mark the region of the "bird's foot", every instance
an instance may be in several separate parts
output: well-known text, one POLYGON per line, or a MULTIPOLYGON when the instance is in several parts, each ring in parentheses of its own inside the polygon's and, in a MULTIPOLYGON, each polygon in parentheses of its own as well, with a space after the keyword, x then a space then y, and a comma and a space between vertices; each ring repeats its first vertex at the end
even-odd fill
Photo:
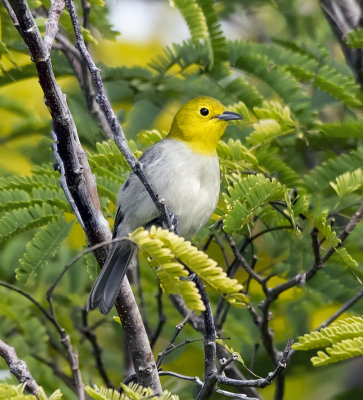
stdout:
POLYGON ((169 219, 171 223, 171 228, 174 233, 178 235, 179 235, 178 224, 178 218, 174 212, 170 212, 169 215, 169 219))

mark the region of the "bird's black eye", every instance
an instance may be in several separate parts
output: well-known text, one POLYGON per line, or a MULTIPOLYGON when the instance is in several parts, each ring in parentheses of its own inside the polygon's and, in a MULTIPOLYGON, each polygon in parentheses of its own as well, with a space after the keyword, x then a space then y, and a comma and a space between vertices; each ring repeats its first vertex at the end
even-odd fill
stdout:
POLYGON ((207 116, 209 114, 209 110, 206 108, 201 108, 200 110, 200 114, 203 116, 207 116))

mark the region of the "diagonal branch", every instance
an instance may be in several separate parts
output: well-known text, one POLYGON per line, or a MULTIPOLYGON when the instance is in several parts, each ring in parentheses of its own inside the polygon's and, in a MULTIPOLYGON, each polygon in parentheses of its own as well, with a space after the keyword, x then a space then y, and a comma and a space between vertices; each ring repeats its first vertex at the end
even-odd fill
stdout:
POLYGON ((96 101, 100 106, 104 114, 113 133, 115 141, 118 147, 135 174, 138 176, 157 208, 164 223, 165 227, 177 233, 177 227, 175 221, 175 217, 168 208, 164 199, 160 199, 158 195, 148 180, 145 174, 142 163, 138 161, 128 146, 124 133, 111 106, 103 84, 100 71, 93 60, 86 46, 78 19, 76 10, 72 0, 65 0, 66 6, 69 12, 76 38, 76 47, 80 52, 84 58, 90 71, 97 94, 96 101))
POLYGON ((208 298, 205 288, 200 278, 195 275, 193 279, 200 294, 203 302, 205 306, 205 310, 202 314, 204 321, 204 359, 205 363, 204 372, 204 377, 205 381, 201 389, 196 398, 198 400, 208 399, 215 389, 215 384, 217 383, 218 373, 216 366, 216 333, 211 305, 208 298))
POLYGON ((355 49, 348 46, 344 40, 346 36, 350 31, 363 26, 363 18, 362 2, 358 0, 320 0, 319 2, 324 14, 328 21, 336 38, 341 47, 347 62, 350 66, 356 78, 356 80, 363 89, 363 49, 355 49))
MULTIPOLYGON (((98 243, 111 238, 111 234, 107 221, 103 216, 99 201, 95 179, 92 173, 87 159, 79 140, 75 124, 62 92, 55 79, 49 55, 43 40, 29 8, 25 0, 9 0, 16 17, 14 24, 27 46, 38 71, 39 81, 44 93, 46 103, 50 111, 53 122, 53 130, 57 137, 58 154, 63 161, 67 185, 83 221, 90 245, 98 243)), ((155 392, 160 392, 161 388, 153 356, 137 305, 128 281, 124 278, 116 304, 120 318, 123 322, 138 379, 138 383, 144 386, 151 386, 155 392)), ((103 265, 108 253, 107 248, 101 247, 95 254, 99 264, 103 265)))
POLYGON ((38 303, 30 294, 15 286, 3 281, 0 281, 0 285, 18 293, 33 303, 43 314, 52 324, 56 329, 60 336, 60 340, 64 347, 66 351, 68 361, 71 368, 73 381, 76 392, 80 400, 85 400, 84 386, 79 368, 78 359, 78 354, 73 349, 70 339, 69 335, 66 333, 65 329, 61 327, 56 318, 53 307, 52 302, 50 298, 48 298, 50 309, 50 311, 47 310, 38 303))
POLYGON ((10 371, 17 379, 21 383, 25 383, 26 385, 25 387, 27 391, 37 397, 39 393, 39 388, 37 383, 34 379, 29 370, 25 361, 19 359, 14 348, 8 345, 0 339, 0 355, 6 362, 9 367, 10 371))
POLYGON ((80 331, 91 344, 92 350, 94 356, 97 369, 105 385, 109 388, 114 388, 110 380, 104 365, 102 357, 102 349, 97 339, 97 337, 93 327, 88 325, 88 313, 84 307, 81 311, 82 319, 82 325, 80 331))
POLYGON ((55 37, 58 31, 58 26, 60 17, 64 9, 65 5, 64 0, 53 0, 50 7, 48 19, 46 23, 44 40, 44 44, 46 48, 46 50, 50 55, 51 48, 55 37))
POLYGON ((363 297, 363 289, 361 289, 355 296, 346 302, 329 318, 316 329, 318 331, 328 326, 333 322, 341 315, 349 309, 358 301, 363 297))

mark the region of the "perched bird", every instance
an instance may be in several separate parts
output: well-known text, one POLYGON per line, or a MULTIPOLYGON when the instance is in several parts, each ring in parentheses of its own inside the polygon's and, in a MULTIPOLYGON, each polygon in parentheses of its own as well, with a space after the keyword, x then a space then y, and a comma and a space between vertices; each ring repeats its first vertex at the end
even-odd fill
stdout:
MULTIPOLYGON (((144 152, 140 159, 143 165, 146 176, 159 197, 164 199, 177 218, 179 231, 182 236, 189 237, 196 233, 209 219, 215 208, 219 197, 220 183, 219 163, 216 151, 217 142, 224 133, 228 121, 242 118, 239 114, 227 111, 219 101, 210 97, 201 96, 193 99, 180 108, 174 118, 169 135, 144 152)), ((148 227, 160 224, 160 218, 158 210, 138 177, 132 172, 121 188, 118 197, 118 210, 115 220, 113 237, 124 237, 140 226, 148 227)), ((102 314, 107 314, 115 302, 122 281, 128 266, 136 251, 136 247, 128 241, 114 243, 106 261, 90 293, 87 306, 90 311, 98 306, 102 314)))

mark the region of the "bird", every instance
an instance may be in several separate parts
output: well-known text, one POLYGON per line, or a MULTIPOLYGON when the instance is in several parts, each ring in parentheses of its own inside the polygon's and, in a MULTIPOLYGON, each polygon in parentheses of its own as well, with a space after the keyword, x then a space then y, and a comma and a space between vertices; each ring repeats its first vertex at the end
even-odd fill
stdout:
MULTIPOLYGON (((219 140, 225 131, 228 121, 243 119, 242 115, 227 110, 219 100, 206 96, 199 96, 185 103, 175 115, 168 135, 145 151, 140 158, 147 179, 160 198, 165 200, 166 204, 176 217, 179 234, 187 238, 191 237, 208 222, 216 206, 219 197, 220 185, 219 162, 216 149, 219 140)), ((119 192, 117 202, 118 207, 114 224, 113 238, 125 237, 139 227, 149 228, 153 225, 162 225, 161 217, 149 194, 136 174, 132 171, 119 192)), ((102 314, 107 314, 114 304, 127 268, 137 251, 136 245, 127 240, 114 242, 102 269, 91 290, 87 304, 87 310, 92 310, 98 307, 102 314)))

